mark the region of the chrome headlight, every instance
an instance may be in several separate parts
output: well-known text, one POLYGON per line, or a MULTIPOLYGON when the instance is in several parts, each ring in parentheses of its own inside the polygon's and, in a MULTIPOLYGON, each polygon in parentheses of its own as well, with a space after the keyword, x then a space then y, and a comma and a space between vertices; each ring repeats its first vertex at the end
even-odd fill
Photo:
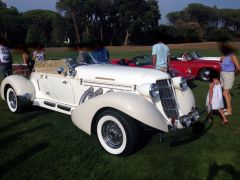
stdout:
POLYGON ((189 114, 193 121, 197 122, 200 116, 199 112, 196 110, 194 111, 189 114))
POLYGON ((151 85, 149 90, 149 94, 152 96, 150 97, 157 98, 159 95, 159 87, 154 83, 152 84, 151 85))
POLYGON ((184 78, 182 77, 180 81, 180 84, 181 90, 185 91, 185 89, 186 91, 188 87, 186 78, 184 78))
POLYGON ((185 127, 190 127, 192 123, 191 121, 191 117, 186 115, 181 117, 180 116, 180 120, 179 118, 181 124, 185 127))

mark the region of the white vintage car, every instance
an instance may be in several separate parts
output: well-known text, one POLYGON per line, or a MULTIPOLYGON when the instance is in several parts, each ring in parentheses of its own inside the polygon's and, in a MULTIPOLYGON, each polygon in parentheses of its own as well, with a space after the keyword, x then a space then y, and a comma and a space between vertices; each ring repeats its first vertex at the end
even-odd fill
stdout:
POLYGON ((134 151, 139 141, 140 130, 143 127, 149 127, 160 132, 168 132, 189 127, 198 120, 199 114, 195 107, 195 101, 192 92, 188 86, 185 79, 178 77, 171 79, 170 75, 153 69, 149 69, 106 64, 92 64, 78 63, 70 59, 55 61, 51 60, 36 63, 35 70, 31 75, 29 79, 19 75, 12 75, 5 78, 1 84, 1 98, 6 101, 11 112, 20 112, 29 104, 45 108, 70 115, 73 122, 76 126, 88 134, 96 134, 101 145, 108 153, 116 155, 128 155, 134 151))

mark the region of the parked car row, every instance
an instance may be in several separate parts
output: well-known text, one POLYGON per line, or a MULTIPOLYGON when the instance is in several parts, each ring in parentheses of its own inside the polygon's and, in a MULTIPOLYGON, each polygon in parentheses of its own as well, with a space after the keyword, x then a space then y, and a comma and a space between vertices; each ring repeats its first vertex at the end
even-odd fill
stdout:
MULTIPOLYGON (((180 57, 171 57, 170 59, 170 63, 169 74, 173 77, 180 76, 184 77, 189 80, 193 80, 197 78, 203 81, 209 81, 210 75, 212 71, 220 72, 220 60, 211 59, 207 59, 201 58, 196 58, 193 53, 185 53, 180 57)), ((128 66, 136 67, 149 68, 153 68, 152 61, 150 57, 146 55, 141 55, 143 56, 137 56, 131 59, 114 59, 110 62, 113 64, 118 64, 128 66)))

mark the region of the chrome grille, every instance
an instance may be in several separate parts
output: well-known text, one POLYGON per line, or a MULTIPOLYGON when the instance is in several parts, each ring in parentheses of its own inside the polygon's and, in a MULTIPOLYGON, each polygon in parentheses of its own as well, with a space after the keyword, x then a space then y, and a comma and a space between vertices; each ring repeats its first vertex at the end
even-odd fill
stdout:
POLYGON ((155 83, 158 85, 159 89, 159 94, 163 109, 168 118, 174 118, 178 119, 179 117, 179 112, 178 112, 176 100, 174 94, 172 87, 171 80, 159 80, 155 83))

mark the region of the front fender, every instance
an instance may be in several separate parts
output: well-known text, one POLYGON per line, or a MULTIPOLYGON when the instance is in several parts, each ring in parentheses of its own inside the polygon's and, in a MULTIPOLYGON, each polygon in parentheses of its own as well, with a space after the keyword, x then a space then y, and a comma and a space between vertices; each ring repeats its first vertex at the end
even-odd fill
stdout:
POLYGON ((1 86, 1 97, 4 101, 5 99, 5 94, 6 88, 9 84, 14 89, 17 95, 18 96, 22 97, 26 97, 32 101, 34 100, 35 96, 35 90, 33 85, 31 81, 26 79, 25 77, 17 75, 12 75, 7 77, 2 81, 1 86))
POLYGON ((107 107, 116 109, 145 124, 156 129, 166 132, 168 132, 168 126, 167 121, 158 110, 154 105, 141 96, 132 93, 118 92, 110 92, 96 97, 83 103, 78 106, 73 110, 71 115, 73 123, 79 128, 88 134, 91 134, 91 127, 94 117, 97 112, 103 108, 107 108, 107 107))
POLYGON ((186 88, 188 89, 184 91, 177 89, 175 89, 176 97, 179 107, 179 108, 183 114, 181 115, 186 115, 193 110, 191 109, 194 108, 195 108, 195 99, 193 94, 190 88, 186 88))

